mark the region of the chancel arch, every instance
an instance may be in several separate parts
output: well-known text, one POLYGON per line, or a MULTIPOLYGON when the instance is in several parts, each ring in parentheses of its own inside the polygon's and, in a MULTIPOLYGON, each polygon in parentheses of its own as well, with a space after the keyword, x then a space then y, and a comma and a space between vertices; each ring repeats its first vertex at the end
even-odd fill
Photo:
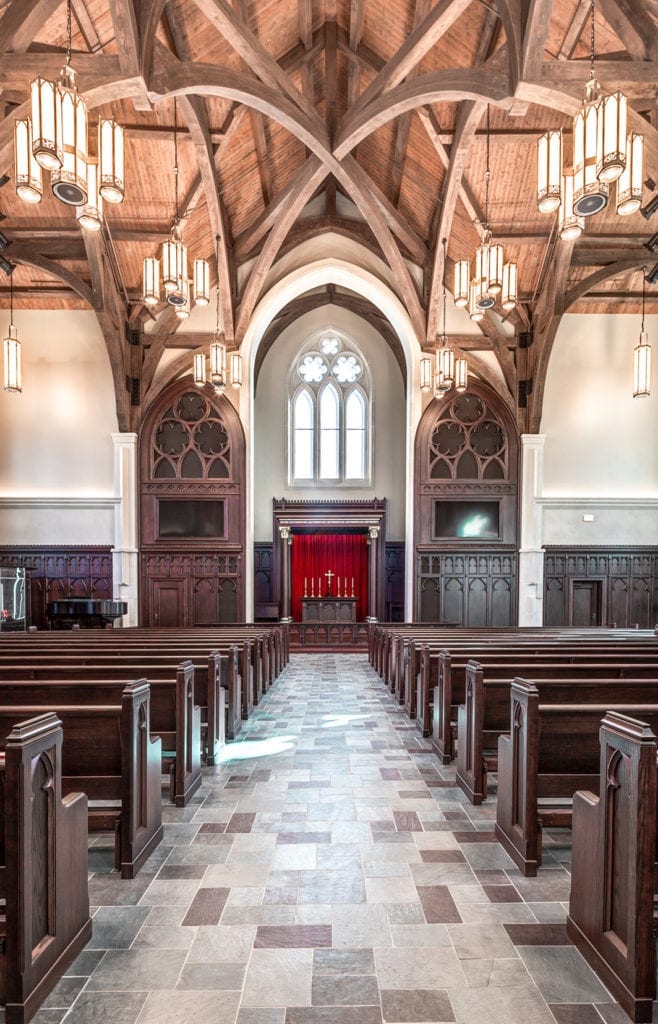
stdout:
POLYGON ((164 389, 147 413, 140 439, 141 617, 145 625, 197 625, 244 620, 244 434, 236 411, 226 396, 217 396, 210 386, 199 390, 188 377, 164 389))
POLYGON ((422 621, 435 621, 472 626, 504 626, 516 623, 518 484, 518 432, 504 402, 486 385, 472 377, 464 394, 453 391, 430 402, 419 425, 415 446, 416 476, 415 554, 416 568, 416 618, 422 621))

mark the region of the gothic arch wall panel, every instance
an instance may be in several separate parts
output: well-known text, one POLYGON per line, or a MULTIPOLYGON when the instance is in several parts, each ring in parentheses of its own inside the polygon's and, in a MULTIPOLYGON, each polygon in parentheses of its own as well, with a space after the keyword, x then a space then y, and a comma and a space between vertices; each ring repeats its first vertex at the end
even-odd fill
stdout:
POLYGON ((441 398, 435 398, 426 409, 418 429, 415 448, 415 485, 416 617, 420 620, 472 626, 504 626, 516 623, 517 528, 518 514, 518 436, 516 427, 503 403, 483 384, 472 380, 466 392, 460 394, 454 391, 441 398))
POLYGON ((206 625, 245 619, 243 564, 245 517, 244 483, 245 471, 245 446, 243 429, 236 411, 226 397, 217 395, 208 387, 199 391, 187 379, 168 387, 149 410, 140 441, 141 614, 143 625, 206 625))

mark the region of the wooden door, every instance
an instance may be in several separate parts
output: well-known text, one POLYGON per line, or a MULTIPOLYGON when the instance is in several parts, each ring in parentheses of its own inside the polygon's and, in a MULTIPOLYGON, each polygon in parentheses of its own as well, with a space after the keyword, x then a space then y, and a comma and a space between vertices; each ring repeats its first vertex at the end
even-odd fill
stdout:
POLYGON ((150 621, 153 626, 184 626, 189 624, 186 579, 151 579, 150 621))
POLYGON ((571 621, 569 625, 578 628, 598 627, 602 625, 602 582, 598 580, 574 580, 572 587, 572 598, 571 621))

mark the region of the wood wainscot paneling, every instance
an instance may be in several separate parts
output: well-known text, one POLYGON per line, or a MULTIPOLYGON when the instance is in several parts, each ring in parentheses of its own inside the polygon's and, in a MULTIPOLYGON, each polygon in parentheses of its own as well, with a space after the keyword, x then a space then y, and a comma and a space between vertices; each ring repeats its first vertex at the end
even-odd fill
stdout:
POLYGON ((387 542, 385 548, 385 571, 386 605, 385 620, 391 622, 404 622, 405 580, 405 542, 387 542))
POLYGON ((269 542, 254 542, 254 594, 255 620, 278 619, 278 597, 275 590, 274 569, 273 565, 274 559, 273 544, 269 542))
POLYGON ((166 388, 149 411, 142 434, 140 453, 141 589, 141 621, 146 626, 204 625, 245 620, 244 580, 245 505, 244 492, 245 446, 243 430, 236 410, 225 396, 217 396, 209 388, 199 391, 187 379, 166 388))
POLYGON ((658 620, 658 547, 628 547, 606 546, 593 548, 576 546, 572 547, 546 546, 545 551, 544 576, 544 625, 548 627, 583 627, 613 624, 620 628, 653 628, 658 620))
POLYGON ((25 568, 26 572, 28 603, 28 624, 41 629, 47 628, 46 606, 49 602, 70 597, 111 600, 113 595, 112 556, 110 546, 41 546, 20 546, 2 545, 0 549, 0 566, 25 568))
POLYGON ((514 548, 500 550, 454 551, 422 551, 418 553, 417 574, 419 585, 419 620, 425 622, 436 622, 474 627, 502 627, 514 624, 516 613, 516 589, 517 553, 514 548))

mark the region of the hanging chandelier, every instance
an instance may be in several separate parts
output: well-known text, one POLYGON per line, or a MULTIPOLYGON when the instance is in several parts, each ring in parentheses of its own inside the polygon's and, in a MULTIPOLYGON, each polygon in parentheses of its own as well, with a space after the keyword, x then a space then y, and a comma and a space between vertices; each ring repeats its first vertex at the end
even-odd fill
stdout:
POLYGON ((585 226, 585 219, 605 209, 609 201, 611 184, 616 181, 616 213, 623 217, 641 209, 642 192, 643 135, 633 132, 627 133, 627 97, 620 91, 605 95, 595 76, 595 0, 591 0, 590 77, 586 85, 583 103, 573 122, 573 148, 571 165, 565 162, 563 132, 556 130, 545 132, 538 140, 537 206, 541 213, 550 213, 559 209, 558 231, 563 241, 579 238, 585 226))
MULTIPOLYGON (((179 209, 179 177, 177 134, 177 102, 174 98, 174 163, 175 209, 170 238, 162 243, 161 260, 156 257, 147 257, 143 264, 143 290, 142 301, 149 306, 156 306, 160 301, 161 286, 164 289, 166 301, 176 309, 176 314, 181 320, 190 317, 191 307, 190 282, 188 274, 188 250, 181 237, 179 209), (159 277, 162 269, 162 283, 159 277)), ((193 299, 195 304, 202 306, 209 304, 209 263, 203 259, 195 259, 193 266, 193 299)))
POLYGON ((67 1, 67 40, 66 63, 57 82, 39 76, 30 84, 31 112, 29 117, 15 120, 14 140, 15 148, 15 188, 20 200, 34 204, 40 202, 43 196, 43 171, 49 172, 51 192, 64 204, 76 207, 80 226, 88 230, 99 230, 102 224, 102 200, 115 204, 123 201, 125 192, 124 171, 124 129, 113 119, 99 119, 96 144, 97 158, 90 157, 87 106, 77 89, 76 76, 71 64, 71 3, 67 1))
MULTIPOLYGON (((434 391, 434 398, 441 397, 453 388, 458 392, 464 392, 468 384, 468 369, 467 360, 463 357, 455 357, 454 351, 448 347, 448 340, 446 332, 446 289, 444 278, 442 294, 442 331, 437 343, 433 366, 433 360, 429 357, 423 357, 420 362, 420 389, 424 392, 434 391)), ((447 239, 443 238, 442 243, 444 251, 444 268, 446 265, 447 239)))
MULTIPOLYGON (((193 358, 193 378, 196 385, 201 387, 208 383, 213 387, 218 394, 224 394, 228 382, 236 389, 242 386, 242 358, 239 352, 232 352, 228 355, 220 328, 220 306, 219 273, 216 294, 216 324, 212 342, 210 346, 208 362, 205 352, 196 353, 193 358)), ((219 246, 220 238, 216 235, 216 250, 217 268, 219 272, 219 246)))
POLYGON ((4 371, 3 387, 6 392, 22 393, 22 367, 21 344, 18 338, 17 328, 13 321, 13 266, 10 275, 10 321, 7 335, 3 340, 3 351, 4 371))
POLYGON ((474 257, 474 270, 471 274, 471 262, 465 259, 457 261, 455 265, 454 286, 454 301, 456 306, 468 308, 470 318, 476 322, 483 319, 486 310, 493 308, 498 297, 503 310, 512 310, 517 303, 518 274, 517 265, 515 261, 504 262, 503 246, 494 242, 489 221, 490 147, 489 106, 487 108, 484 230, 481 243, 476 250, 474 257))
POLYGON ((651 380, 651 347, 648 343, 648 336, 645 330, 645 312, 646 268, 642 270, 642 316, 640 337, 638 345, 634 348, 633 369, 633 398, 650 396, 651 380))

